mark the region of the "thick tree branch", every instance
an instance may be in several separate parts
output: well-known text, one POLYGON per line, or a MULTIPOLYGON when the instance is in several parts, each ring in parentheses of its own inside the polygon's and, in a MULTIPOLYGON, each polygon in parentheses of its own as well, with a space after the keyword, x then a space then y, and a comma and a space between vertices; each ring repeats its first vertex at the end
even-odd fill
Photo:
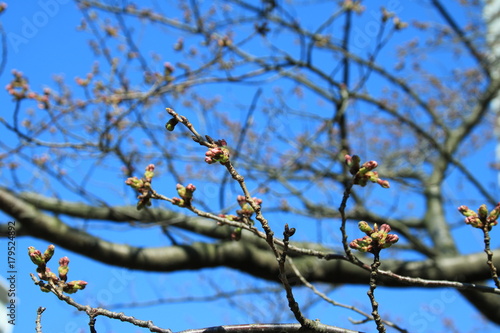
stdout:
MULTIPOLYGON (((33 236, 52 242, 93 259, 113 265, 147 271, 164 271, 189 270, 223 266, 239 270, 266 280, 278 281, 278 268, 274 254, 247 242, 224 241, 217 243, 194 243, 186 245, 163 247, 137 247, 109 242, 78 229, 70 227, 54 217, 46 215, 27 203, 4 190, 0 189, 0 209, 14 218, 33 236)), ((490 273, 484 262, 483 253, 470 255, 422 261, 408 262, 393 260, 382 260, 381 273, 390 271, 396 274, 416 278, 439 280, 454 280, 456 276, 460 276, 460 281, 469 282, 488 279, 490 273)), ((298 256, 294 258, 294 263, 306 279, 312 282, 366 284, 369 271, 342 260, 323 260, 306 256, 298 256)), ((402 287, 411 284, 406 281, 391 277, 387 274, 380 279, 384 285, 402 287)), ((495 250, 494 264, 500 267, 500 250, 495 250)), ((440 284, 422 282, 417 285, 436 287, 440 284)))

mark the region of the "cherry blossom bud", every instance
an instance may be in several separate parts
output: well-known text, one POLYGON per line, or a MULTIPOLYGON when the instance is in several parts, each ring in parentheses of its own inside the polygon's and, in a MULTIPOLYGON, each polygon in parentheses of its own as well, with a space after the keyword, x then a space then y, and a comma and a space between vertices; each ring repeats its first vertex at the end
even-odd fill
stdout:
POLYGON ((358 224, 358 228, 369 236, 373 229, 369 226, 367 222, 363 221, 361 221, 358 224))
POLYGON ((67 257, 63 257, 59 260, 59 264, 60 266, 58 268, 59 277, 62 281, 66 281, 67 279, 67 274, 69 270, 68 263, 69 265, 69 258, 67 257))
POLYGON ((458 209, 461 214, 467 217, 471 216, 475 216, 478 214, 467 207, 468 206, 463 205, 461 206, 459 206, 458 209))
POLYGON ((46 264, 50 259, 51 259, 54 254, 55 250, 55 246, 52 244, 50 244, 45 251, 43 255, 43 257, 46 264))
POLYGON ((488 211, 486 205, 487 204, 484 204, 480 206, 478 210, 479 216, 479 217, 481 220, 486 219, 488 215, 488 211))
POLYGON ((145 171, 144 176, 146 180, 146 181, 151 182, 152 179, 154 175, 154 171, 155 167, 154 164, 150 164, 146 167, 145 171))
POLYGON ((36 265, 44 265, 45 263, 45 261, 40 251, 31 246, 29 248, 28 246, 28 251, 31 261, 36 265))
POLYGON ((79 290, 83 290, 86 286, 88 283, 84 281, 80 280, 75 280, 77 281, 72 281, 67 283, 63 288, 63 291, 66 293, 71 294, 75 293, 79 290))
POLYGON ((500 214, 500 204, 499 202, 493 210, 492 210, 487 218, 487 221, 491 223, 491 222, 495 221, 499 218, 500 214))
POLYGON ((136 177, 129 177, 131 178, 127 178, 127 181, 126 179, 125 183, 133 188, 138 190, 139 189, 143 188, 144 184, 143 180, 141 180, 136 177))
POLYGON ((386 180, 378 179, 376 182, 381 186, 384 188, 390 188, 390 183, 386 180))

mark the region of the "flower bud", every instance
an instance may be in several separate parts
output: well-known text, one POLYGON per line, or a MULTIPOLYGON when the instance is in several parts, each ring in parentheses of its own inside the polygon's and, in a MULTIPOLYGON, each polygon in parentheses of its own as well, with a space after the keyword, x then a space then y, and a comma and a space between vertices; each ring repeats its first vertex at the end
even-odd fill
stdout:
POLYGON ((352 249, 355 249, 361 252, 368 252, 372 250, 373 248, 372 244, 373 240, 369 236, 365 236, 365 237, 353 240, 349 245, 352 249))
POLYGON ((465 218, 465 223, 470 225, 476 228, 482 228, 483 226, 483 224, 477 215, 473 215, 465 218))
POLYGON ((385 233, 389 233, 391 231, 391 227, 387 224, 382 224, 380 227, 380 231, 384 232, 385 233))
POLYGON ((365 162, 362 166, 364 168, 365 168, 370 171, 371 170, 375 169, 378 165, 379 164, 375 161, 367 161, 369 162, 365 162))
POLYGON ((172 198, 172 203, 177 206, 184 207, 185 207, 185 201, 182 199, 175 197, 172 198))
POLYGON ((165 127, 168 131, 172 131, 174 130, 176 125, 178 124, 178 120, 175 118, 170 119, 166 124, 165 127))
POLYGON ((154 175, 154 171, 155 167, 154 164, 150 164, 146 167, 145 171, 144 176, 146 180, 146 181, 151 182, 152 179, 154 175))
POLYGON ((500 214, 500 204, 499 202, 493 210, 492 210, 487 218, 487 221, 491 223, 491 222, 495 221, 499 218, 500 214))
POLYGON ((54 254, 55 250, 55 246, 52 244, 50 244, 45 251, 43 255, 43 257, 46 264, 50 259, 51 259, 54 254))
POLYGON ((486 205, 487 204, 484 204, 480 206, 478 210, 479 216, 480 219, 482 220, 486 219, 488 215, 488 211, 486 205))
POLYGON ((74 281, 69 282, 63 287, 63 291, 69 294, 72 294, 78 291, 79 290, 83 290, 86 286, 88 283, 84 281, 80 280, 76 280, 74 281))
POLYGON ((388 181, 386 180, 378 179, 377 182, 381 187, 386 188, 390 188, 390 185, 388 181))
POLYGON ((358 227, 360 230, 368 235, 370 235, 373 229, 370 227, 368 223, 364 221, 360 221, 358 224, 358 227))
POLYGON ((128 185, 137 190, 143 187, 144 185, 144 181, 135 177, 129 177, 131 178, 126 178, 128 179, 124 182, 128 185))
POLYGON ((44 265, 45 263, 45 261, 40 251, 31 246, 29 248, 28 246, 28 251, 31 261, 36 265, 44 265))
POLYGON ((461 214, 466 217, 473 216, 477 216, 477 213, 467 207, 468 206, 463 205, 461 206, 459 206, 458 209, 461 214))
POLYGON ((358 155, 354 155, 350 156, 351 155, 345 155, 345 160, 347 165, 350 169, 349 170, 352 175, 356 175, 358 172, 360 168, 360 158, 358 155))

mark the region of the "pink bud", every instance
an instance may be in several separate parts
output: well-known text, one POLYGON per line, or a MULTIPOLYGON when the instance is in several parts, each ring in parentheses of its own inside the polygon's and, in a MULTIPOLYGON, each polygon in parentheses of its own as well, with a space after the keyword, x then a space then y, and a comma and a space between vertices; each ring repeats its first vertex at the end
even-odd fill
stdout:
POLYGON ((59 264, 61 266, 68 266, 68 265, 70 261, 68 257, 66 256, 61 258, 60 257, 59 264))
POLYGON ((391 231, 391 227, 387 224, 382 224, 380 227, 380 231, 387 233, 389 233, 391 231))

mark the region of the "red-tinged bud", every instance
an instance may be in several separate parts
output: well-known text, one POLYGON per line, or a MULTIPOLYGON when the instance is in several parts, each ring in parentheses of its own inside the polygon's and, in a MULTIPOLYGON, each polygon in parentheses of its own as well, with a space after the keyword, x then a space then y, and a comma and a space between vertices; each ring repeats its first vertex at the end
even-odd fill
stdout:
POLYGON ((59 277, 62 281, 66 281, 67 279, 67 275, 69 271, 69 267, 67 266, 59 266, 58 269, 59 277))
POLYGON ((177 206, 184 207, 185 207, 185 201, 182 199, 175 197, 172 198, 172 203, 177 206))
POLYGON ((174 45, 174 47, 173 47, 175 51, 180 51, 182 50, 184 46, 184 42, 182 37, 177 40, 177 41, 174 45))
POLYGON ((66 267, 68 266, 70 261, 68 257, 66 256, 61 258, 60 257, 59 264, 61 266, 66 267))
POLYGON ((464 216, 466 217, 473 216, 477 216, 477 213, 467 207, 468 206, 463 205, 459 207, 458 208, 459 212, 464 216))
POLYGON ((29 247, 28 248, 28 252, 31 260, 36 266, 43 265, 45 264, 45 261, 40 251, 31 246, 29 247))
POLYGON ((77 77, 76 76, 75 81, 77 84, 78 85, 84 87, 88 85, 90 81, 77 77))
POLYGON ((397 243, 399 240, 399 239, 398 235, 394 234, 388 234, 386 238, 386 244, 390 244, 389 245, 385 247, 388 247, 393 244, 397 243))
POLYGON ((483 228, 483 224, 477 215, 473 216, 469 216, 465 218, 465 223, 470 225, 476 228, 483 228))
POLYGON ((487 220, 490 224, 491 223, 499 218, 500 214, 500 203, 498 203, 493 210, 492 210, 487 218, 487 220))
POLYGON ((45 251, 43 255, 43 257, 46 264, 50 259, 51 259, 54 254, 55 250, 55 246, 52 244, 50 244, 45 251))
POLYGON ((364 168, 365 168, 370 171, 371 170, 375 169, 378 165, 379 164, 375 161, 367 161, 369 162, 365 162, 362 166, 364 168))
POLYGON ((366 222, 362 221, 358 223, 359 229, 368 235, 364 237, 353 241, 348 245, 352 248, 358 250, 362 252, 368 252, 376 254, 382 249, 387 248, 398 241, 399 237, 393 234, 389 234, 391 227, 387 224, 383 224, 379 227, 375 223, 373 229, 366 222))
MULTIPOLYGON (((219 146, 221 147, 217 147, 209 149, 205 154, 206 155, 205 160, 208 164, 212 164, 216 162, 220 162, 222 164, 226 163, 229 161, 230 153, 228 148, 224 146, 219 146)), ((222 141, 225 143, 223 139, 218 141, 222 141)))
POLYGON ((262 204, 263 200, 259 198, 254 197, 252 198, 255 204, 260 206, 262 204))
POLYGON ((361 252, 371 252, 373 248, 372 242, 373 242, 372 238, 368 237, 370 236, 365 236, 365 237, 353 240, 349 245, 351 248, 357 250, 361 252))
POLYGON ((177 184, 176 187, 178 193, 180 197, 186 201, 190 201, 192 199, 194 191, 196 190, 196 187, 192 184, 190 184, 185 187, 183 185, 179 184, 177 184))
POLYGON ((149 164, 146 168, 145 170, 144 177, 147 180, 145 181, 151 182, 152 179, 154 175, 154 171, 155 167, 154 164, 149 164))
POLYGON ((173 73, 175 69, 173 65, 169 62, 165 62, 164 65, 164 74, 167 76, 173 73))
POLYGON ((245 196, 241 195, 238 195, 237 197, 237 201, 241 208, 242 207, 246 204, 246 200, 245 196))
POLYGON ((144 185, 144 181, 135 177, 129 177, 131 178, 126 178, 128 179, 124 182, 128 185, 137 190, 141 189, 144 185))
POLYGON ((381 232, 388 233, 391 231, 391 227, 387 224, 383 224, 379 227, 381 228, 379 229, 381 232))
POLYGON ((386 188, 390 188, 390 183, 386 180, 378 179, 377 182, 381 187, 386 188))
POLYGON ((79 290, 83 290, 86 286, 88 283, 84 281, 80 280, 75 280, 77 281, 72 281, 67 283, 63 288, 63 291, 66 293, 71 294, 75 293, 79 290))

